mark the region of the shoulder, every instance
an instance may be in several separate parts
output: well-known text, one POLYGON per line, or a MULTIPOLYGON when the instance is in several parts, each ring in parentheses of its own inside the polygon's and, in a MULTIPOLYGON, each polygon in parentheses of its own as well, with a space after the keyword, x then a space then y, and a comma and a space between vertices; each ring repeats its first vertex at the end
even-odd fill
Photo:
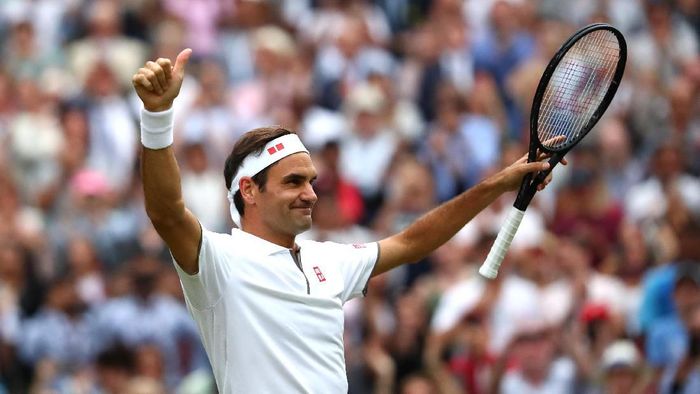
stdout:
POLYGON ((646 291, 659 291, 672 287, 675 279, 676 272, 676 268, 674 264, 668 264, 653 268, 646 273, 643 278, 643 286, 646 291))
POLYGON ((212 231, 207 229, 203 227, 202 230, 202 238, 212 242, 234 242, 241 239, 241 235, 242 231, 237 229, 233 229, 231 233, 221 233, 212 231))
POLYGON ((576 373, 576 366, 574 362, 571 358, 567 357, 560 357, 553 362, 552 367, 552 374, 554 379, 560 380, 560 379, 564 380, 573 379, 576 373))
POLYGON ((244 250, 243 246, 246 244, 242 230, 235 229, 230 233, 219 233, 202 228, 201 253, 208 254, 230 253, 236 250, 244 250), (239 248, 236 246, 242 246, 239 248))
POLYGON ((672 337, 678 335, 680 331, 680 333, 685 332, 684 326, 681 320, 675 315, 671 316, 667 316, 658 318, 651 326, 649 330, 649 336, 655 338, 671 336, 672 337))
POLYGON ((687 174, 683 174, 677 180, 679 187, 683 189, 684 191, 688 191, 700 189, 700 178, 687 174))
POLYGON ((330 241, 324 241, 322 242, 311 240, 304 239, 306 240, 300 240, 297 242, 300 247, 309 249, 318 250, 360 250, 368 248, 376 247, 377 242, 371 241, 373 242, 357 243, 342 243, 330 241))
POLYGON ((327 261, 346 262, 353 261, 360 259, 364 260, 368 255, 375 259, 378 255, 378 242, 358 243, 340 243, 329 241, 320 242, 309 240, 302 240, 297 243, 301 248, 303 254, 308 253, 316 255, 320 255, 327 261))

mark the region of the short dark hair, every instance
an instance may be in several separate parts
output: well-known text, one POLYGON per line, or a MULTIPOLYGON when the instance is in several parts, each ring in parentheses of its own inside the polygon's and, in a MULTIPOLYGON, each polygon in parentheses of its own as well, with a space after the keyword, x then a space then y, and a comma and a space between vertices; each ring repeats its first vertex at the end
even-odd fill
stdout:
POLYGON ((684 260, 676 263, 675 284, 676 288, 680 283, 690 283, 696 286, 696 287, 700 287, 700 263, 692 260, 684 260))
MULTIPOLYGON (((260 154, 267 143, 279 137, 289 134, 295 134, 295 132, 279 126, 271 126, 253 129, 244 134, 235 144, 229 156, 227 157, 224 168, 224 176, 227 190, 231 190, 231 185, 244 159, 251 153, 260 154)), ((267 181, 267 174, 269 169, 277 163, 273 163, 252 177, 253 181, 263 192, 267 181)), ((240 191, 237 191, 234 196, 234 203, 240 215, 243 216, 244 212, 244 206, 240 191)))

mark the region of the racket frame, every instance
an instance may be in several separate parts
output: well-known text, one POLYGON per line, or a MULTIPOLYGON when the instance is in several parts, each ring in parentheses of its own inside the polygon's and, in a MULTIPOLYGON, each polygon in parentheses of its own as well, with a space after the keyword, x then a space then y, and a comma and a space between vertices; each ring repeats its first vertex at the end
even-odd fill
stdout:
POLYGON ((583 139, 599 120, 607 109, 617 91, 625 69, 627 54, 627 45, 622 33, 611 25, 604 23, 593 23, 581 29, 564 42, 560 48, 547 65, 539 82, 533 100, 530 118, 530 139, 528 157, 528 162, 534 162, 537 158, 538 151, 552 155, 549 159, 549 168, 536 174, 528 173, 524 178, 519 189, 514 206, 522 211, 526 210, 537 190, 537 186, 542 183, 552 170, 570 149, 583 139), (557 67, 568 51, 581 39, 588 34, 600 30, 608 30, 616 36, 619 46, 619 60, 607 91, 597 109, 583 127, 579 136, 556 149, 551 149, 544 146, 539 139, 538 132, 538 123, 541 103, 547 87, 557 67))

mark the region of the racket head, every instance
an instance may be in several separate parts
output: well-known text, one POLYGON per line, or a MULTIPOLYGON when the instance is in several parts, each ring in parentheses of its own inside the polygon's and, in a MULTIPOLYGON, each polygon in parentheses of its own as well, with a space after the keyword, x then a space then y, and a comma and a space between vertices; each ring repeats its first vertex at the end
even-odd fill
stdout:
POLYGON ((583 138, 594 126, 606 110, 614 97, 624 72, 627 54, 627 45, 622 33, 611 25, 597 22, 579 30, 564 43, 548 64, 539 82, 533 101, 530 119, 530 162, 536 159, 536 148, 547 153, 565 153, 583 138))

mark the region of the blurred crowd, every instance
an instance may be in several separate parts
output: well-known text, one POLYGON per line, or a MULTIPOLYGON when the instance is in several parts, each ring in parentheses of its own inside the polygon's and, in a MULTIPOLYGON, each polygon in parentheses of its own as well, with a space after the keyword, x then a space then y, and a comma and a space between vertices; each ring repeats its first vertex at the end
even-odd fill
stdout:
POLYGON ((626 72, 616 98, 589 137, 569 157, 569 166, 557 166, 553 183, 534 198, 496 281, 486 281, 476 274, 515 196, 507 193, 428 258, 372 279, 366 297, 345 304, 345 341, 350 393, 700 393, 700 0, 4 0, 0 4, 0 393, 215 393, 208 362, 187 311, 169 253, 145 216, 139 170, 138 100, 131 88, 131 77, 149 58, 172 57, 187 46, 194 52, 176 109, 175 142, 186 203, 208 230, 231 231, 222 166, 236 139, 251 128, 275 123, 297 131, 312 153, 319 175, 313 228, 300 237, 351 243, 377 240, 399 231, 433 207, 455 196, 527 152, 531 99, 545 65, 570 33, 591 22, 609 22, 624 32, 629 50, 626 72))

